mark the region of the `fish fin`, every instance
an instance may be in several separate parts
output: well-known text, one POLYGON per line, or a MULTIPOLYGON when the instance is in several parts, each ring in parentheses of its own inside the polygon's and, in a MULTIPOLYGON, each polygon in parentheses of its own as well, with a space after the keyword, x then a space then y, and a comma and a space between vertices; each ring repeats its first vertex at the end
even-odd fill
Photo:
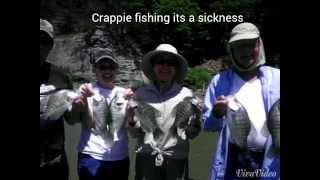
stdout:
POLYGON ((140 103, 144 105, 142 106, 146 106, 151 109, 155 116, 156 117, 157 117, 161 116, 161 112, 157 109, 155 108, 151 105, 145 102, 141 101, 140 103))
POLYGON ((187 138, 186 137, 186 133, 184 129, 178 128, 177 129, 177 133, 180 138, 181 136, 181 139, 186 140, 187 138))
POLYGON ((147 103, 144 104, 149 107, 152 111, 154 116, 153 117, 155 118, 150 118, 151 121, 152 119, 152 124, 156 127, 158 127, 158 124, 156 120, 158 116, 159 118, 161 116, 161 112, 155 108, 151 105, 147 103))
POLYGON ((55 108, 54 107, 54 111, 45 112, 41 117, 42 118, 50 120, 56 120, 60 118, 67 110, 70 111, 72 107, 72 103, 73 99, 77 96, 77 94, 71 90, 62 89, 64 90, 60 90, 50 96, 48 100, 48 106, 49 111, 52 107, 53 106, 59 106, 55 108))
MULTIPOLYGON (((106 111, 105 109, 106 113, 105 111, 106 117, 106 121, 105 122, 108 127, 112 124, 112 114, 110 105, 107 104, 106 111)), ((107 103, 106 101, 105 103, 107 103)))
POLYGON ((113 139, 115 142, 120 140, 119 139, 117 132, 114 132, 113 135, 113 139))
POLYGON ((48 120, 55 120, 59 119, 68 109, 69 107, 68 105, 64 105, 60 107, 59 107, 53 111, 47 112, 45 112, 42 116, 41 114, 40 118, 48 120))
POLYGON ((151 146, 155 146, 156 144, 155 140, 154 139, 153 133, 151 132, 149 133, 145 133, 144 143, 146 144, 150 144, 151 146))

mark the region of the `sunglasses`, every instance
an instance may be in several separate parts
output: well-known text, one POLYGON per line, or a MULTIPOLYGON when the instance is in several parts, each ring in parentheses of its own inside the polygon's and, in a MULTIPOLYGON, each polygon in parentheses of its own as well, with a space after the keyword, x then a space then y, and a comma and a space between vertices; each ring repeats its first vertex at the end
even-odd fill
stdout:
POLYGON ((98 64, 97 66, 96 64, 96 68, 103 71, 104 70, 113 70, 117 69, 117 66, 112 64, 98 64))
POLYGON ((43 45, 48 45, 48 46, 53 44, 53 40, 52 39, 48 34, 40 32, 40 44, 43 45))
POLYGON ((258 39, 245 39, 247 40, 242 40, 236 41, 231 43, 231 47, 233 48, 246 47, 255 47, 256 45, 259 41, 258 39))
POLYGON ((173 58, 171 59, 158 58, 152 61, 153 66, 154 65, 159 64, 157 65, 162 65, 167 64, 165 65, 177 67, 179 63, 180 62, 176 61, 177 60, 173 58))

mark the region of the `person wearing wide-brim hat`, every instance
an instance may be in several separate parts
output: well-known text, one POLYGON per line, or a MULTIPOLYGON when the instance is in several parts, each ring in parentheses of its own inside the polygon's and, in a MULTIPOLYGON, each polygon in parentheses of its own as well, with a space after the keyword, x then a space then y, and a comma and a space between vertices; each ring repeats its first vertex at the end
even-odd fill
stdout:
POLYGON ((204 102, 203 120, 204 124, 204 130, 212 132, 216 132, 220 133, 215 158, 212 165, 211 173, 211 180, 226 179, 238 179, 249 177, 244 173, 249 172, 255 172, 262 169, 262 173, 256 173, 252 179, 280 179, 280 155, 273 144, 272 131, 269 130, 267 125, 270 120, 269 115, 273 105, 280 99, 280 70, 273 67, 265 66, 265 54, 261 36, 257 26, 251 23, 245 22, 237 25, 232 29, 228 43, 228 48, 231 56, 232 64, 231 68, 217 74, 213 78, 207 89, 204 102), (242 104, 246 112, 245 118, 250 120, 247 130, 245 148, 238 140, 242 137, 230 128, 228 122, 232 122, 231 112, 237 111, 239 103, 242 104), (265 176, 266 170, 273 173, 271 176, 265 176))
MULTIPOLYGON (((144 56, 141 63, 141 68, 146 77, 150 79, 151 83, 138 89, 135 94, 135 98, 148 104, 160 112, 155 119, 162 133, 154 133, 154 139, 150 139, 142 127, 138 116, 132 115, 128 122, 129 131, 133 137, 138 138, 138 147, 136 157, 136 168, 135 179, 140 180, 142 179, 151 180, 173 179, 172 180, 187 178, 188 174, 188 168, 189 140, 195 138, 201 130, 201 126, 199 110, 195 113, 189 125, 183 131, 182 135, 176 133, 174 123, 176 116, 175 112, 175 107, 187 97, 194 97, 193 91, 181 85, 187 73, 188 64, 186 59, 180 55, 175 47, 169 44, 160 44, 155 50, 151 51, 144 56)), ((130 114, 134 114, 133 110, 130 114)))
POLYGON ((39 179, 54 180, 60 179, 61 180, 67 180, 69 171, 68 166, 67 159, 64 146, 64 119, 62 115, 56 119, 48 119, 41 116, 46 112, 49 102, 49 98, 60 89, 71 89, 72 85, 68 75, 63 73, 63 71, 47 61, 47 58, 53 47, 54 43, 54 30, 52 24, 48 21, 40 18, 40 175, 39 179))
POLYGON ((154 81, 158 80, 153 68, 153 65, 158 61, 165 63, 166 61, 170 64, 171 63, 176 63, 174 67, 176 72, 175 75, 172 80, 177 82, 180 83, 184 80, 187 74, 188 66, 187 60, 181 55, 178 53, 176 48, 169 44, 160 44, 155 50, 151 51, 144 56, 142 61, 141 64, 141 68, 145 75, 150 79, 154 81))

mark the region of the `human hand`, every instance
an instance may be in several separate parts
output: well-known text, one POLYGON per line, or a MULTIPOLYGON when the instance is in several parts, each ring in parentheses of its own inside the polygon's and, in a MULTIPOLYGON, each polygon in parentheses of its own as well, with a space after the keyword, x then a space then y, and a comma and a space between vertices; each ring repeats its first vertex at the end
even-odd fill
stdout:
POLYGON ((213 109, 213 112, 215 116, 220 118, 224 116, 226 113, 226 112, 228 105, 228 99, 224 96, 223 95, 218 97, 213 109))
POLYGON ((93 96, 94 94, 93 90, 92 89, 89 84, 85 84, 80 87, 80 91, 81 95, 80 95, 75 98, 74 98, 73 102, 73 106, 79 107, 81 108, 85 108, 87 105, 87 98, 93 96))
POLYGON ((131 99, 130 101, 129 99, 129 101, 126 108, 126 117, 128 125, 132 127, 135 126, 136 122, 137 122, 134 117, 135 113, 135 110, 137 107, 136 103, 131 99))
POLYGON ((128 89, 126 89, 125 96, 124 94, 125 99, 130 99, 134 97, 135 95, 134 91, 130 88, 128 89))

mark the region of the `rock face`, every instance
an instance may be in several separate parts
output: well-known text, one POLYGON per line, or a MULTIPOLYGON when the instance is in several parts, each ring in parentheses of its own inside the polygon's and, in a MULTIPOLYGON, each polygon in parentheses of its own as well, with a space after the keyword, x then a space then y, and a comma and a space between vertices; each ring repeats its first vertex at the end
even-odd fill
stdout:
POLYGON ((71 74, 76 87, 81 83, 91 81, 95 79, 94 74, 92 71, 92 66, 90 63, 90 59, 94 49, 98 47, 107 48, 111 49, 114 53, 115 57, 119 60, 120 67, 120 71, 118 75, 116 80, 116 84, 122 86, 126 87, 130 86, 133 82, 138 81, 142 81, 141 72, 138 67, 138 63, 142 57, 142 56, 133 55, 132 51, 133 47, 128 48, 129 50, 125 52, 127 48, 126 45, 117 45, 109 32, 104 30, 97 28, 91 31, 93 32, 84 33, 80 33, 64 35, 57 36, 55 39, 55 44, 53 49, 48 58, 48 61, 54 64, 59 67, 63 68, 71 74))
POLYGON ((211 59, 208 60, 204 63, 200 65, 194 67, 201 68, 202 68, 210 70, 214 72, 218 72, 227 68, 228 68, 228 65, 224 62, 223 58, 218 58, 217 60, 211 59))

